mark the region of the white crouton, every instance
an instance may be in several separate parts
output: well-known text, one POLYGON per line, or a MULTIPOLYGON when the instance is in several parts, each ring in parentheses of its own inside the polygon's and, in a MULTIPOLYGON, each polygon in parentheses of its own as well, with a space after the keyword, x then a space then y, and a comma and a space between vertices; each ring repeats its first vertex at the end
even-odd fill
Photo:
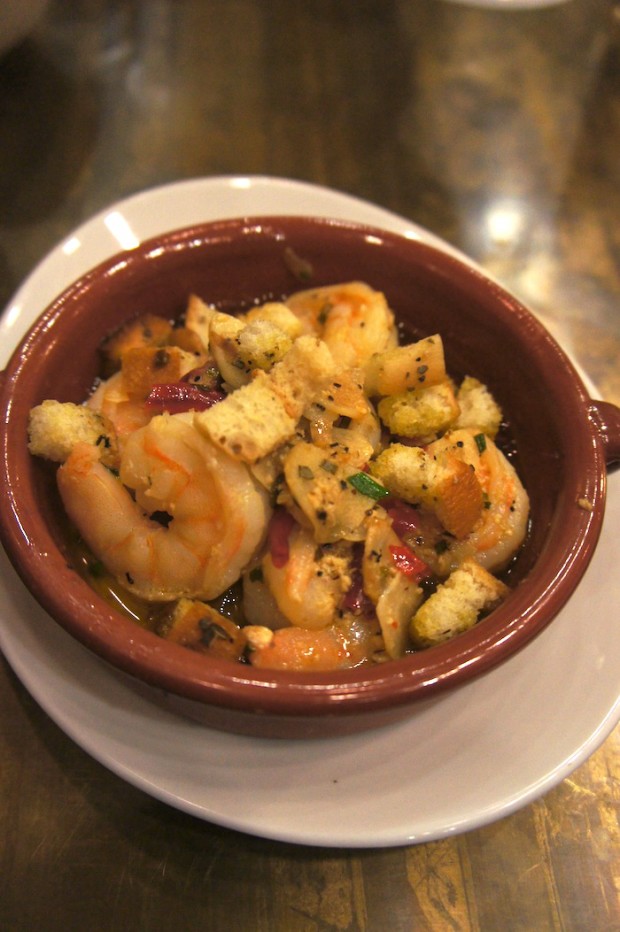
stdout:
POLYGON ((267 371, 289 351, 292 345, 292 339, 285 331, 271 321, 256 319, 248 323, 239 334, 238 338, 239 354, 240 359, 246 371, 250 372, 257 368, 267 371))
POLYGON ((269 322, 288 335, 293 340, 302 335, 302 325, 300 321, 284 303, 276 302, 268 302, 268 303, 255 307, 248 311, 241 319, 246 323, 250 323, 257 320, 269 322))
POLYGON ((488 612, 499 604, 508 593, 508 587, 472 559, 468 559, 448 577, 417 611, 411 620, 410 633, 414 647, 425 648, 447 641, 474 626, 483 612, 488 612))
POLYGON ((473 377, 466 377, 461 384, 457 393, 457 400, 460 410, 454 426, 458 428, 469 428, 481 432, 494 439, 497 434, 503 417, 501 409, 486 386, 473 377))
POLYGON ((279 363, 267 374, 258 369, 251 382, 234 391, 223 401, 205 411, 196 414, 195 423, 213 442, 234 457, 249 463, 254 463, 291 437, 305 408, 334 376, 335 364, 326 345, 314 337, 304 336, 298 339, 279 363))
MULTIPOLYGON (((217 312, 212 319, 210 326, 210 347, 217 365, 226 384, 234 390, 250 382, 253 374, 257 369, 268 371, 290 350, 293 341, 287 332, 269 320, 256 317, 244 323, 241 319, 217 312)), ((285 309, 293 317, 292 313, 285 309)))
POLYGON ((414 343, 389 349, 383 352, 374 354, 366 365, 365 378, 365 389, 369 397, 395 395, 412 389, 434 385, 446 381, 446 374, 443 344, 441 336, 437 334, 414 343))
POLYGON ((458 416, 459 408, 452 385, 447 381, 425 388, 415 389, 381 399, 377 408, 379 416, 383 422, 393 434, 416 439, 423 443, 431 441, 453 424, 458 416))
POLYGON ((209 351, 210 341, 209 334, 211 321, 214 315, 218 313, 214 307, 208 305, 196 295, 191 295, 188 302, 185 315, 185 326, 197 334, 201 342, 205 352, 209 351))
POLYGON ((473 528, 483 509, 483 493, 474 469, 469 465, 456 457, 449 454, 434 456, 419 447, 410 447, 394 442, 370 464, 371 474, 382 482, 391 493, 413 504, 419 504, 434 512, 445 529, 459 539, 465 537, 473 528))
POLYGON ((32 454, 60 463, 65 462, 77 442, 84 442, 101 448, 102 452, 101 460, 107 465, 112 465, 117 459, 116 438, 112 427, 104 417, 89 408, 68 402, 64 403, 52 400, 47 400, 30 411, 28 431, 29 436, 28 447, 32 454))
POLYGON ((274 633, 270 628, 260 625, 247 625, 243 627, 243 633, 245 637, 247 645, 250 650, 260 651, 270 646, 274 639, 274 633))
POLYGON ((237 338, 245 325, 237 318, 228 314, 216 311, 211 318, 209 325, 209 347, 218 368, 226 384, 234 390, 249 381, 249 375, 243 371, 243 364, 239 359, 237 338))

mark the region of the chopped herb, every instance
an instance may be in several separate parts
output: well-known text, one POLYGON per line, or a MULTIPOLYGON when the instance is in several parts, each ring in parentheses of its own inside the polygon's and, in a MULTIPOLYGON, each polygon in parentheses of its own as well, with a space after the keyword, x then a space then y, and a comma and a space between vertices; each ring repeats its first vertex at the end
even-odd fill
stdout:
POLYGON ((318 315, 317 319, 319 324, 325 324, 326 321, 333 306, 331 303, 327 302, 322 308, 318 315))
POLYGON ((201 643, 208 647, 217 638, 221 639, 232 643, 233 639, 227 630, 219 624, 205 617, 200 619, 198 626, 201 632, 201 643))
POLYGON ((170 359, 169 353, 164 349, 158 349, 153 358, 153 369, 155 370, 163 368, 167 365, 170 359))
POLYGON ((485 451, 486 447, 486 438, 484 433, 477 433, 474 437, 479 453, 481 454, 485 451))
POLYGON ((329 473, 334 474, 337 470, 336 464, 331 461, 326 459, 322 461, 320 465, 322 469, 329 473))
POLYGON ((314 478, 314 474, 312 470, 308 466, 304 465, 300 465, 298 468, 298 474, 300 478, 307 479, 309 480, 314 478))
POLYGON ((375 500, 378 500, 389 495, 388 490, 365 472, 359 472, 348 477, 348 482, 359 492, 375 500))

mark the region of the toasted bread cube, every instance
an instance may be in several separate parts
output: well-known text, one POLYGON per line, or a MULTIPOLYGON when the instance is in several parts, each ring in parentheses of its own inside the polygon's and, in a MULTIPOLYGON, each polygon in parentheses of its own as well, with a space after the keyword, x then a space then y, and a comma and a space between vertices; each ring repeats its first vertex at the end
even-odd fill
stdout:
POLYGON ((285 333, 293 340, 302 335, 302 323, 284 303, 276 302, 267 302, 267 303, 251 309, 241 318, 247 324, 257 321, 267 321, 285 333))
POLYGON ((369 397, 395 395, 414 389, 431 386, 446 381, 446 373, 443 343, 440 335, 436 334, 414 343, 389 349, 383 352, 374 354, 366 365, 365 376, 365 389, 369 397))
POLYGON ((156 347, 133 347, 122 354, 122 378, 123 386, 130 399, 141 401, 146 399, 153 385, 179 381, 183 376, 197 366, 199 357, 192 353, 188 353, 176 346, 156 347))
POLYGON ((254 463, 291 437, 305 408, 334 375, 335 365, 327 346, 315 337, 303 336, 298 339, 287 354, 273 368, 268 375, 259 369, 251 382, 232 392, 225 400, 205 411, 196 414, 195 423, 212 441, 234 457, 249 463, 254 463))
POLYGON ((68 402, 64 403, 52 400, 47 400, 30 411, 28 431, 29 439, 28 446, 31 453, 58 463, 65 462, 75 445, 81 441, 101 448, 101 459, 105 465, 115 466, 118 455, 115 433, 110 423, 101 415, 89 408, 68 402))
POLYGON ((402 498, 407 502, 420 504, 435 514, 445 529, 459 539, 465 537, 473 528, 483 510, 483 493, 474 469, 468 464, 449 454, 436 457, 417 447, 409 447, 402 444, 391 444, 371 465, 371 473, 393 494, 402 498))
POLYGON ((461 384, 457 393, 457 400, 460 410, 454 426, 458 428, 469 428, 485 434, 492 439, 496 438, 503 416, 502 411, 485 384, 472 377, 466 377, 461 384))
POLYGON ((271 321, 256 319, 248 323, 240 333, 238 338, 239 350, 239 355, 247 371, 252 371, 258 368, 268 372, 290 349, 293 341, 287 332, 271 321))
POLYGON ((256 318, 245 323, 240 319, 217 312, 212 319, 210 327, 210 345, 215 360, 225 382, 233 390, 249 383, 255 370, 260 369, 268 372, 292 347, 292 338, 273 322, 256 318))
POLYGON ((381 399, 377 408, 379 416, 383 422, 393 434, 417 439, 421 442, 429 442, 452 425, 458 416, 459 408, 452 385, 447 381, 437 385, 413 390, 381 399))
POLYGON ((145 314, 136 319, 129 322, 106 338, 101 345, 101 351, 104 361, 104 375, 108 376, 120 368, 123 355, 128 349, 150 347, 161 347, 168 343, 173 328, 168 320, 153 314, 145 314))
POLYGON ((210 324, 215 314, 220 313, 213 307, 208 305, 200 298, 192 293, 189 299, 185 314, 185 327, 194 332, 200 340, 204 352, 208 352, 210 347, 210 324))
POLYGON ((200 652, 236 661, 240 659, 244 651, 246 640, 239 626, 205 602, 181 597, 175 604, 170 615, 158 628, 158 634, 166 640, 188 647, 200 652))
POLYGON ((504 599, 508 592, 508 587, 472 559, 467 559, 437 589, 415 613, 410 624, 410 636, 415 647, 426 648, 447 641, 474 626, 483 612, 488 612, 494 608, 504 599))

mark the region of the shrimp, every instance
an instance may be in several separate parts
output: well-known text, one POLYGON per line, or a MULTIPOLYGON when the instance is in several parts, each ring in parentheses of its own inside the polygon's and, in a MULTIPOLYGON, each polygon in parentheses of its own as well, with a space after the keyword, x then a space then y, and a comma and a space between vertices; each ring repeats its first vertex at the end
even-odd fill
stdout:
POLYGON ((328 626, 336 616, 340 604, 351 583, 351 546, 346 542, 340 542, 317 550, 317 544, 313 533, 305 527, 295 524, 288 541, 288 558, 283 566, 276 566, 270 553, 266 554, 262 562, 263 578, 275 600, 279 610, 288 620, 291 625, 316 630, 328 626))
POLYGON ((234 460, 210 443, 193 425, 193 414, 157 415, 147 425, 130 434, 121 453, 119 478, 100 463, 98 447, 79 442, 58 471, 58 487, 68 514, 95 555, 126 588, 146 600, 168 601, 182 597, 208 599, 217 597, 238 579, 263 541, 270 513, 267 494, 256 485, 246 465, 234 460))
POLYGON ((144 401, 130 398, 124 386, 122 372, 119 371, 106 380, 100 383, 86 402, 87 407, 106 417, 115 430, 117 441, 121 447, 132 432, 147 424, 152 415, 144 401))
POLYGON ((497 446, 489 437, 485 437, 483 451, 479 450, 474 439, 474 431, 464 429, 451 432, 428 446, 427 451, 432 454, 448 451, 473 467, 483 492, 484 506, 481 514, 470 533, 463 539, 450 544, 445 552, 438 557, 438 564, 442 575, 446 575, 471 556, 483 567, 491 572, 503 568, 523 542, 527 531, 529 514, 529 498, 513 466, 497 446))
POLYGON ((383 294, 360 282, 352 282, 346 284, 326 286, 295 293, 287 299, 286 305, 300 319, 305 333, 318 335, 328 346, 336 362, 343 366, 364 366, 374 354, 397 345, 397 334, 393 314, 388 305, 383 294))
POLYGON ((293 670, 299 672, 315 672, 350 668, 368 662, 380 647, 380 640, 374 622, 349 616, 318 631, 312 631, 297 627, 282 628, 274 632, 266 627, 246 626, 243 630, 247 639, 250 663, 258 668, 293 670))

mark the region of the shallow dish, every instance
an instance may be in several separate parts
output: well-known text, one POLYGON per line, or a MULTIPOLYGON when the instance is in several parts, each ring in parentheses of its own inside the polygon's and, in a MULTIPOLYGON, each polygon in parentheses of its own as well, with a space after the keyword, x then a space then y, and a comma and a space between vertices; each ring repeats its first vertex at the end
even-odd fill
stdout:
POLYGON ((9 425, 3 438, 2 458, 7 494, 2 503, 2 538, 9 556, 36 598, 68 631, 154 697, 215 727, 253 734, 297 736, 335 734, 376 726, 411 713, 412 703, 464 683, 508 658, 547 625, 574 591, 591 557, 600 532, 605 500, 605 464, 618 460, 620 435, 618 409, 601 402, 593 402, 567 357, 535 319, 503 290, 470 267, 427 245, 381 230, 333 221, 305 218, 267 217, 208 224, 164 235, 109 260, 64 292, 34 326, 3 372, 0 406, 9 425), (411 335, 439 331, 445 339, 449 372, 471 372, 488 383, 509 416, 520 457, 519 469, 532 501, 532 531, 513 571, 514 590, 503 605, 474 629, 447 644, 387 665, 332 674, 294 676, 208 660, 164 642, 114 611, 67 567, 49 472, 30 458, 24 442, 27 411, 45 397, 77 401, 84 397, 97 371, 97 346, 104 335, 127 318, 147 310, 169 316, 180 313, 190 290, 227 309, 296 290, 300 285, 283 257, 287 246, 313 265, 313 285, 361 277, 383 292, 411 335))

